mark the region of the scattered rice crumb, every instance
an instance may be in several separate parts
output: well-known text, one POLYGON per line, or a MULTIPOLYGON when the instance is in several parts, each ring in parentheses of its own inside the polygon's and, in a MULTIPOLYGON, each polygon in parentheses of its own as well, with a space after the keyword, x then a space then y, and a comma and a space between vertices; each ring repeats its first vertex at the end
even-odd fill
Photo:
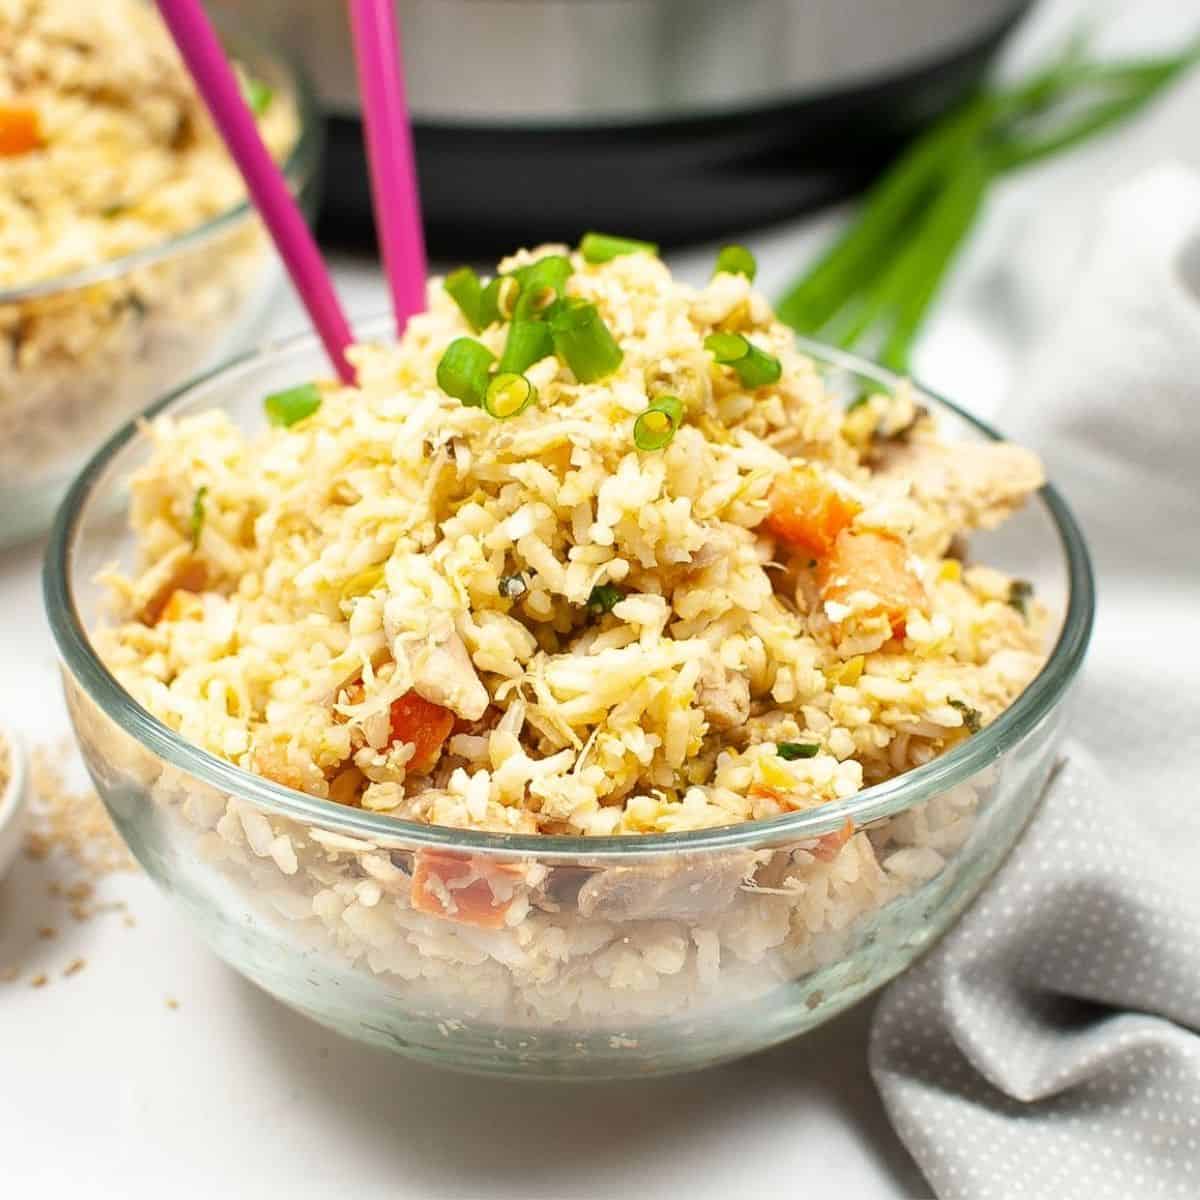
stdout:
POLYGON ((30 982, 32 987, 37 988, 44 987, 48 981, 47 975, 43 973, 39 973, 32 978, 30 982))
POLYGON ((38 936, 43 939, 48 940, 56 938, 58 934, 57 928, 52 926, 43 926, 38 929, 38 936))
POLYGON ((16 981, 19 977, 20 972, 18 967, 14 966, 7 966, 0 969, 0 982, 11 982, 16 981))
POLYGON ((63 977, 68 977, 76 974, 83 969, 86 964, 86 960, 82 958, 74 958, 63 971, 63 977))
POLYGON ((173 997, 168 996, 165 1001, 167 1009, 174 1010, 179 1009, 180 1005, 178 1000, 173 997))

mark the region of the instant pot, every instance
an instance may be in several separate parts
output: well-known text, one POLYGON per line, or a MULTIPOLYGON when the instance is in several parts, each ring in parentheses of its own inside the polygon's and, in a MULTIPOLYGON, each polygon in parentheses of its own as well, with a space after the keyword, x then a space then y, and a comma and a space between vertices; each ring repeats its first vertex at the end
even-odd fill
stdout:
MULTIPOLYGON (((590 226, 670 243, 700 239, 792 215, 838 198, 867 181, 904 141, 968 91, 1030 0, 398 0, 427 231, 433 252, 484 253, 530 241, 573 238, 590 226)), ((335 0, 274 0, 254 6, 253 19, 309 67, 331 121, 321 233, 355 242, 371 238, 370 204, 346 5, 335 0)), ((223 4, 247 20, 246 4, 221 0, 223 4)))

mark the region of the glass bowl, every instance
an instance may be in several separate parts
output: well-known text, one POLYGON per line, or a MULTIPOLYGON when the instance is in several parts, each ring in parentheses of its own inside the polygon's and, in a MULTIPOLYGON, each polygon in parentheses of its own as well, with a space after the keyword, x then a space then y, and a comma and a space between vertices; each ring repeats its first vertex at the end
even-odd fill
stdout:
MULTIPOLYGON (((6 344, 0 368, 0 548, 45 530, 72 476, 99 444, 121 423, 202 368, 248 346, 281 278, 281 265, 261 225, 246 201, 198 226, 165 241, 67 275, 0 291, 0 336, 6 344)), ((314 209, 323 134, 314 96, 305 78, 291 63, 242 32, 222 26, 226 44, 251 75, 295 103, 299 125, 297 141, 282 166, 291 186, 306 209, 314 209)))
MULTIPOLYGON (((223 959, 281 1001, 344 1034, 419 1058, 472 1071, 537 1077, 614 1078, 673 1072, 740 1056, 814 1028, 893 977, 936 940, 985 882, 1017 839, 1053 770, 1066 697, 1089 640, 1093 609, 1092 571, 1080 532, 1060 496, 1047 486, 1000 531, 979 536, 972 548, 981 559, 1033 581, 1055 615, 1052 650, 1043 671, 997 721, 932 762, 840 802, 762 822, 679 834, 600 838, 512 836, 419 825, 313 798, 236 768, 187 743, 134 702, 107 671, 89 639, 104 614, 98 571, 130 557, 125 480, 149 453, 145 434, 133 423, 114 436, 83 470, 59 513, 45 567, 46 603, 61 656, 69 710, 96 786, 137 858, 223 959), (410 902, 415 872, 458 877, 511 903, 501 928, 485 930, 414 910, 410 902), (839 850, 828 850, 848 819, 859 833, 839 850)), ((307 335, 243 358, 161 400, 147 416, 221 408, 246 430, 262 425, 262 395, 328 371, 318 344, 307 335)), ((895 377, 861 360, 805 343, 838 391, 866 379, 894 385, 895 377)), ((945 401, 926 395, 949 437, 979 440, 998 435, 945 401)), ((364 337, 387 337, 387 322, 359 330, 364 337)))

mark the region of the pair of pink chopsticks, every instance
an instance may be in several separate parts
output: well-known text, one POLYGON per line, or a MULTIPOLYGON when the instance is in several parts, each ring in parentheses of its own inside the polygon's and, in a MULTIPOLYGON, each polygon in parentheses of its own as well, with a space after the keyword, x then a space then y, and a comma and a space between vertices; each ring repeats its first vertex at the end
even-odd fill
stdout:
MULTIPOLYGON (((235 162, 341 380, 353 381, 353 371, 344 354, 353 338, 321 255, 281 172, 263 143, 232 68, 200 0, 157 0, 158 7, 235 162)), ((394 0, 348 0, 361 89, 372 184, 373 206, 398 332, 402 332, 409 317, 424 308, 426 262, 411 129, 405 94, 394 0)))

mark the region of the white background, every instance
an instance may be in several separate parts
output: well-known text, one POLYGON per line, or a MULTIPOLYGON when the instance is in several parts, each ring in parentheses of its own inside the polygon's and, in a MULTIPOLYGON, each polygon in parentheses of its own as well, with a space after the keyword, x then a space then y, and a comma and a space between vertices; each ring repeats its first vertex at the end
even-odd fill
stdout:
MULTIPOLYGON (((21 965, 23 980, 0 986, 0 1196, 67 1195, 201 1197, 534 1197, 770 1195, 872 1197, 927 1195, 927 1188, 888 1125, 865 1065, 869 1004, 797 1042, 728 1067, 672 1080, 576 1087, 481 1080, 440 1072, 347 1043, 278 1005, 212 957, 144 878, 124 875, 106 881, 102 897, 125 899, 137 925, 107 914, 78 925, 46 894, 47 866, 22 860, 0 887, 0 966, 21 965), (88 965, 69 979, 61 971, 77 955, 88 965), (52 978, 41 990, 27 982, 39 970, 52 978), (60 929, 53 941, 37 937, 43 924, 60 929)), ((1184 101, 1176 97, 1147 122, 1065 163, 1005 185, 995 197, 922 347, 916 366, 928 381, 986 415, 995 413, 1023 343, 1020 296, 1003 289, 1001 268, 1050 197, 1066 194, 1085 208, 1107 182, 1187 144, 1177 134, 1184 101)), ((0 554, 0 721, 17 728, 29 743, 51 744, 66 731, 53 647, 41 612, 39 570, 43 545, 38 543, 0 554)), ((837 216, 745 237, 760 258, 762 290, 776 296, 837 216)), ((1123 17, 1118 42, 1178 27, 1193 3, 1089 4, 1055 4, 1025 49, 1070 21, 1071 9, 1123 17)), ((339 260, 336 274, 346 307, 358 316, 384 311, 387 293, 370 265, 339 260)), ((1069 270, 1069 221, 1061 221, 1041 271, 1069 270)), ((708 248, 675 258, 684 277, 703 279, 713 252, 708 248)), ((299 329, 303 318, 291 300, 280 305, 271 332, 299 329)), ((1194 86, 1186 113, 1197 112, 1194 86)))

